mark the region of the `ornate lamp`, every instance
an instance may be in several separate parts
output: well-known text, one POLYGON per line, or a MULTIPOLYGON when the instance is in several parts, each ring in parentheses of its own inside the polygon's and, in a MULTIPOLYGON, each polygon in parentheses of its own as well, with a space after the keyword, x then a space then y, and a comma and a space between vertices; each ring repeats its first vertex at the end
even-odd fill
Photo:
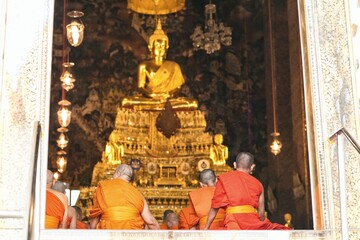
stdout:
POLYGON ((59 178, 59 174, 60 176, 59 172, 55 172, 54 175, 54 179, 56 182, 59 178))
POLYGON ((57 165, 58 171, 59 173, 63 173, 65 171, 67 164, 67 157, 64 155, 58 155, 56 163, 57 165))
POLYGON ((277 132, 275 132, 270 135, 274 137, 274 139, 270 146, 271 150, 271 151, 275 156, 281 152, 282 144, 277 138, 280 134, 277 132))
POLYGON ((67 147, 69 141, 65 133, 68 131, 66 128, 60 128, 59 127, 58 132, 60 132, 59 138, 57 140, 57 146, 62 149, 65 149, 63 148, 67 147))
POLYGON ((225 27, 223 23, 216 24, 216 5, 211 3, 211 0, 210 0, 209 4, 205 5, 205 30, 204 33, 200 26, 198 26, 194 29, 193 33, 190 37, 193 41, 194 50, 205 49, 206 53, 211 54, 221 49, 221 44, 225 46, 230 46, 232 43, 232 31, 230 27, 225 27))
POLYGON ((272 90, 272 99, 273 121, 274 127, 273 125, 274 132, 270 134, 272 135, 274 139, 270 146, 271 151, 275 156, 281 152, 282 144, 278 139, 278 136, 280 136, 280 134, 277 130, 277 116, 276 116, 277 98, 276 84, 275 67, 273 49, 273 38, 272 31, 271 10, 271 2, 272 1, 268 0, 268 5, 269 25, 269 34, 270 54, 271 70, 272 90))
POLYGON ((68 108, 71 104, 70 102, 64 99, 57 103, 61 106, 57 113, 58 117, 58 121, 61 127, 66 128, 70 124, 71 116, 71 112, 68 108))
POLYGON ((68 41, 69 42, 71 46, 75 47, 79 46, 82 42, 84 38, 84 25, 81 20, 81 18, 84 14, 83 12, 79 11, 72 11, 67 13, 68 16, 71 17, 71 22, 67 25, 66 26, 66 33, 68 41))
POLYGON ((72 69, 71 69, 75 64, 72 62, 65 62, 61 65, 63 65, 63 71, 61 77, 60 75, 60 79, 62 82, 62 87, 67 91, 71 90, 74 86, 74 82, 76 81, 72 73, 72 69))

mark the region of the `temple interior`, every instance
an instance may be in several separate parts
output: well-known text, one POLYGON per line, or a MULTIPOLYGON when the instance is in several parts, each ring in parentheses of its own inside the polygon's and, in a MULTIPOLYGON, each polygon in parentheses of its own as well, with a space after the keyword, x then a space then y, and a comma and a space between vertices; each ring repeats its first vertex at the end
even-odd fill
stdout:
MULTIPOLYGON (((165 0, 104 0, 36 0, 0 0, 0 183, 0 239, 77 240, 90 239, 173 239, 319 239, 360 239, 360 158, 359 103, 360 55, 359 46, 360 0, 335 1, 331 0, 226 0, 165 0), (212 168, 218 174, 232 169, 236 154, 241 151, 249 151, 255 155, 256 168, 252 173, 264 186, 266 213, 271 221, 283 224, 291 218, 294 231, 192 231, 184 230, 146 231, 118 230, 92 231, 47 229, 47 187, 53 182, 46 177, 49 169, 55 172, 59 181, 65 182, 71 205, 79 206, 87 222, 89 206, 97 204, 93 194, 99 180, 111 178, 113 170, 121 163, 127 169, 136 171, 132 183, 146 198, 152 212, 159 221, 163 208, 177 211, 187 205, 187 193, 198 186, 198 176, 201 169, 212 168), (77 28, 82 29, 79 19, 85 25, 85 32, 72 32, 77 28)), ((112 197, 116 194, 109 190, 111 200, 124 200, 112 197)), ((66 202, 66 196, 56 192, 66 202)))
MULTIPOLYGON (((48 165, 51 170, 58 171, 57 160, 60 152, 66 153, 67 163, 58 179, 68 184, 70 190, 81 190, 77 203, 87 217, 94 187, 100 180, 111 178, 114 169, 121 163, 130 163, 136 173, 133 182, 145 196, 154 215, 159 219, 166 208, 178 210, 187 205, 187 193, 198 184, 197 179, 199 171, 205 168, 213 168, 217 174, 231 170, 236 154, 243 150, 255 154, 256 169, 254 174, 264 185, 268 218, 272 221, 284 223, 284 214, 291 213, 294 229, 312 229, 311 201, 309 180, 304 100, 297 5, 288 1, 272 1, 270 8, 266 1, 256 0, 212 1, 216 6, 215 20, 231 28, 229 43, 220 43, 220 49, 198 49, 195 34, 196 27, 204 28, 204 13, 208 1, 187 0, 176 12, 157 15, 170 43, 165 59, 178 63, 185 82, 169 100, 154 101, 154 97, 138 100, 141 93, 138 87, 138 65, 150 57, 148 41, 156 26, 155 14, 140 13, 128 7, 128 1, 69 0, 66 6, 63 1, 55 1, 52 69, 50 131, 48 165), (63 30, 64 12, 69 10, 83 11, 84 15, 81 19, 85 26, 84 41, 78 47, 64 46, 63 30), (57 144, 59 124, 57 120, 59 101, 64 99, 71 101, 71 122, 66 133, 69 142, 67 147, 59 148, 57 144), (72 69, 76 78, 74 89, 63 91, 59 79, 62 73, 64 59, 74 63, 72 69), (274 138, 274 132, 281 133, 277 137, 282 143, 281 152, 274 155, 269 147, 274 138)), ((139 1, 134 1, 134 6, 139 8, 139 1)))

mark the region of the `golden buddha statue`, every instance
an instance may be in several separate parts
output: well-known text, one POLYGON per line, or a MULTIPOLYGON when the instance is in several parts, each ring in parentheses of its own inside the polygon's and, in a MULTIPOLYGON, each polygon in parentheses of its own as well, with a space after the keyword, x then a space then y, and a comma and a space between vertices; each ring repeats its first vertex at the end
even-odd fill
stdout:
POLYGON ((289 213, 285 213, 284 216, 285 224, 284 224, 285 226, 290 228, 293 229, 294 229, 294 227, 291 221, 292 221, 292 215, 289 213))
POLYGON ((116 133, 114 130, 110 135, 109 138, 109 140, 106 145, 105 150, 105 154, 106 162, 110 164, 117 164, 117 165, 121 164, 121 160, 124 155, 124 148, 123 144, 120 143, 117 138, 116 133))
POLYGON ((122 105, 124 107, 128 107, 143 110, 163 110, 166 101, 169 100, 174 109, 197 109, 198 105, 196 100, 183 97, 173 97, 173 94, 177 92, 185 82, 179 65, 173 61, 165 60, 167 50, 169 47, 169 41, 167 36, 162 29, 160 19, 157 21, 157 27, 153 34, 150 36, 148 45, 151 55, 151 59, 140 63, 138 70, 138 86, 143 95, 123 98, 122 105))
POLYGON ((214 137, 214 143, 210 148, 210 158, 213 162, 214 166, 222 166, 226 165, 226 161, 228 157, 228 150, 227 146, 223 145, 223 136, 220 134, 216 134, 214 137))

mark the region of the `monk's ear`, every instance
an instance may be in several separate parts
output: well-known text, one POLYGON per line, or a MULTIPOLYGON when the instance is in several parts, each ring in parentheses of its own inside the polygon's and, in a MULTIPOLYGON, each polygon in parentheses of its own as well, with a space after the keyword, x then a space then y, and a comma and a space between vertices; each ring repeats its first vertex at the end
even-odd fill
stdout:
POLYGON ((236 161, 234 161, 233 164, 234 169, 236 169, 237 168, 236 161))
POLYGON ((252 164, 250 170, 250 174, 252 174, 255 170, 256 165, 254 164, 252 164))

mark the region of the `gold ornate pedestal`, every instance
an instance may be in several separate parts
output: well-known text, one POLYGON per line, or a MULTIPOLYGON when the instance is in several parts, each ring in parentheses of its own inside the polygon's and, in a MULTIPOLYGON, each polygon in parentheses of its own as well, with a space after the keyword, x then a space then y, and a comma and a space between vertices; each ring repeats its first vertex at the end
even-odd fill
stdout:
POLYGON ((108 154, 104 151, 102 162, 99 162, 94 169, 92 181, 92 185, 96 186, 99 180, 107 179, 111 178, 116 167, 121 163, 131 164, 135 170, 134 179, 133 184, 137 186, 147 200, 151 210, 156 217, 160 219, 165 209, 172 209, 177 212, 183 207, 187 206, 188 202, 188 192, 198 187, 198 172, 206 168, 211 168, 216 167, 215 171, 223 172, 230 169, 225 166, 213 166, 210 156, 210 149, 213 143, 213 138, 210 134, 205 132, 206 123, 204 115, 201 111, 195 109, 191 110, 174 110, 180 121, 180 127, 174 135, 169 138, 165 137, 156 127, 156 121, 158 116, 162 110, 132 109, 123 107, 118 109, 114 130, 111 134, 107 146, 115 149, 107 149, 108 154), (121 160, 112 158, 112 156, 121 156, 121 160), (120 148, 123 154, 115 154, 120 148))

